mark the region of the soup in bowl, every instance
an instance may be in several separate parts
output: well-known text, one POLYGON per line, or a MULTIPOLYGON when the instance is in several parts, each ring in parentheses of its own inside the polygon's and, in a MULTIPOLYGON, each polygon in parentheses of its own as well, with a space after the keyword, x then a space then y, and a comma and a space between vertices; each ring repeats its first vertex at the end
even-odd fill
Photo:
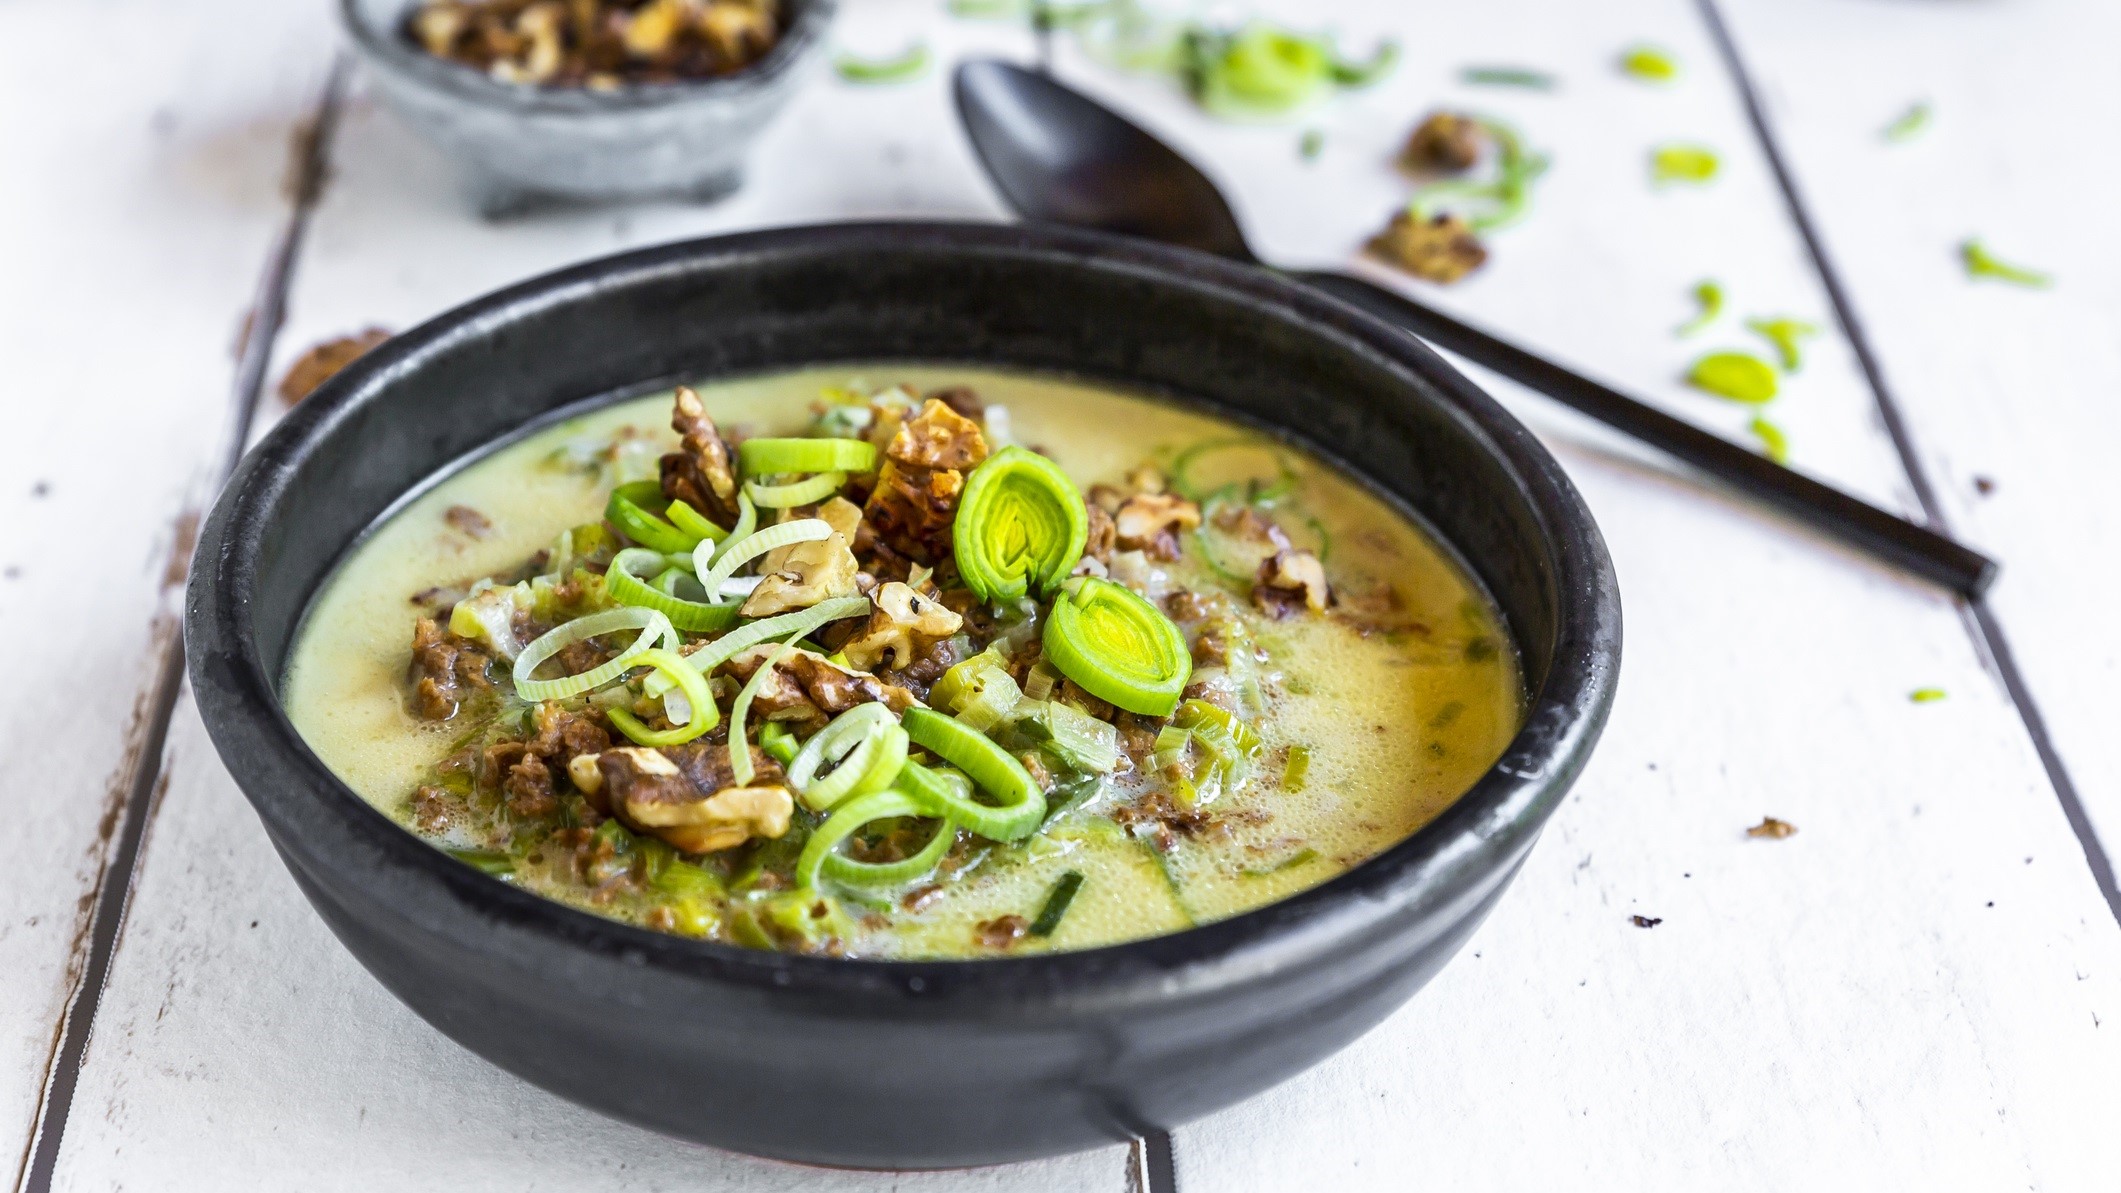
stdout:
POLYGON ((794 1160, 873 1167, 950 1167, 1048 1155, 1178 1125, 1297 1073, 1376 1024, 1447 962, 1497 901, 1587 758, 1610 706, 1620 650, 1618 597, 1599 533, 1561 471, 1524 428, 1415 340, 1267 272, 1093 234, 986 227, 846 224, 724 237, 599 260, 480 300, 384 344, 309 397, 245 459, 202 531, 187 600, 186 651, 204 723, 306 898, 376 978, 447 1035, 520 1076, 611 1115, 689 1139, 794 1160))
POLYGON ((547 426, 450 475, 393 516, 343 563, 307 615, 283 685, 289 714, 311 748, 364 798, 465 863, 570 906, 656 930, 747 947, 851 957, 960 958, 1106 945, 1190 928, 1312 887, 1405 839, 1475 783, 1517 732, 1523 696, 1515 652, 1485 594, 1435 537, 1333 468, 1252 428, 1101 387, 992 371, 876 364, 746 378, 632 400, 547 426))

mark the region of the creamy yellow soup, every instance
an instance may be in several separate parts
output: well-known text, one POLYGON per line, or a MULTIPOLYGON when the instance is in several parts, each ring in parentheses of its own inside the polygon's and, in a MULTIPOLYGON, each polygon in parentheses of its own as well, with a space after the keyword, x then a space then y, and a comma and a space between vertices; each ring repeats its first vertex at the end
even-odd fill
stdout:
MULTIPOLYGON (((1241 610, 1266 657, 1259 684, 1263 707, 1251 721, 1264 747, 1245 787, 1214 802, 1205 831, 1144 833, 1123 811, 1157 780, 1140 771, 1107 778, 1091 797, 1018 844, 961 841, 944 880, 907 892, 838 891, 845 915, 832 951, 859 956, 952 958, 1099 946, 1182 930, 1264 905, 1328 880, 1402 840, 1450 806, 1495 761, 1519 727, 1523 696, 1516 656, 1486 599, 1447 551, 1422 529, 1330 467, 1290 449, 1276 448, 1294 483, 1272 511, 1297 543, 1320 550, 1336 601, 1327 613, 1276 619, 1251 609, 1242 579, 1218 573, 1196 545, 1156 567, 1158 591, 1222 592, 1241 610), (1082 875, 1074 898, 1050 935, 995 934, 992 924, 1035 920, 1063 875, 1082 875)), ((287 710, 307 743, 355 792, 413 829, 411 797, 474 725, 416 717, 407 701, 408 648, 423 592, 513 571, 570 527, 599 520, 613 480, 653 476, 655 455, 675 447, 668 394, 611 406, 542 430, 479 459, 412 500, 357 547, 313 600, 283 685, 287 710)), ((785 373, 701 387, 705 408, 727 433, 800 434, 822 390, 969 386, 1006 415, 994 431, 1050 455, 1080 487, 1122 483, 1144 464, 1168 469, 1194 446, 1260 435, 1193 411, 1071 381, 964 368, 880 364, 785 373)), ((657 926, 653 888, 638 898, 600 897, 525 865, 502 879, 607 916, 657 926)), ((1202 473, 1278 456, 1236 449, 1193 456, 1202 473)), ((439 846, 473 849, 492 844, 461 825, 423 835, 439 846)), ((692 859, 727 870, 731 859, 692 859)))

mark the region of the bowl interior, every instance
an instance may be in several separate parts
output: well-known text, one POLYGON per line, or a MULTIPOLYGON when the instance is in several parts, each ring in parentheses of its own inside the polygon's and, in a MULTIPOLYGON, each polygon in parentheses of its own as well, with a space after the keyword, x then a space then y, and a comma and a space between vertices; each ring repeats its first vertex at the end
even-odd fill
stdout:
POLYGON ((569 940, 762 979, 799 969, 820 981, 862 983, 888 965, 1008 970, 1037 985, 1102 966, 1154 971, 1284 939, 1289 925, 1320 917, 1371 919, 1393 906, 1441 906, 1493 888, 1500 867, 1513 867, 1588 755, 1609 709, 1620 649, 1618 594, 1600 536, 1564 475, 1525 429, 1427 349, 1363 314, 1271 275, 1203 256, 1094 234, 966 225, 874 224, 787 229, 667 246, 587 264, 503 291, 389 341, 313 394, 247 459, 202 535, 186 630, 203 702, 221 748, 251 755, 242 768, 287 778, 244 784, 270 826, 305 820, 319 850, 350 829, 364 851, 389 853, 407 882, 536 921, 569 940), (1356 869, 1280 903, 1168 937, 1076 953, 959 963, 842 962, 760 955, 632 930, 475 878, 398 829, 323 771, 272 698, 308 601, 346 551, 391 507, 442 469, 563 408, 674 384, 817 364, 890 361, 979 364, 1072 376, 1180 398, 1277 434, 1337 464, 1434 529, 1496 599, 1521 654, 1529 696, 1526 724, 1493 768, 1436 822, 1356 869))

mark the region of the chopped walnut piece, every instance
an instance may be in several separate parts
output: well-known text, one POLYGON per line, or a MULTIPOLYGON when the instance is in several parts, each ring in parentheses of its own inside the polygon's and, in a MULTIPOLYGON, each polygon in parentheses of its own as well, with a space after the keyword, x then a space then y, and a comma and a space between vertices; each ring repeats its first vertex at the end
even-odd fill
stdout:
POLYGON ((681 451, 664 455, 659 463, 663 495, 672 500, 682 500, 709 519, 727 526, 738 515, 736 478, 730 462, 730 450, 694 390, 681 386, 676 391, 671 427, 681 435, 681 451))
POLYGON ((1441 212, 1425 222, 1403 208, 1395 213, 1387 227, 1368 243, 1373 255, 1416 276, 1440 284, 1454 283, 1485 263, 1487 252, 1466 222, 1457 216, 1441 212))
POLYGON ((1400 154, 1400 163, 1412 171, 1456 173, 1469 169, 1476 164, 1486 141, 1486 134, 1477 120, 1462 114, 1444 111, 1430 113, 1413 131, 1400 154))
MULTIPOLYGON (((867 673, 840 666, 820 655, 805 650, 791 650, 782 655, 773 675, 754 693, 753 709, 769 720, 799 721, 821 720, 864 703, 881 702, 899 713, 917 704, 910 692, 867 673)), ((740 652, 726 663, 731 676, 747 681, 777 647, 763 643, 740 652)))
POLYGON ((967 470, 984 460, 989 451, 979 427, 938 399, 928 399, 917 417, 902 422, 892 435, 865 510, 865 526, 883 546, 915 562, 932 567, 950 554, 952 524, 967 470))
POLYGON ((777 42, 782 5, 776 0, 422 0, 404 20, 404 37, 430 54, 458 62, 505 82, 612 89, 626 83, 659 83, 727 75, 757 61, 777 42))
POLYGON ((594 757, 600 787, 618 818, 634 830, 651 833, 687 853, 701 853, 730 848, 754 837, 777 838, 787 833, 794 805, 777 764, 753 746, 754 785, 740 787, 732 784, 725 747, 694 745, 665 751, 638 747, 617 747, 594 757))
POLYGON ((842 646, 842 652, 851 665, 866 670, 895 670, 908 666, 928 644, 956 633, 963 626, 963 618, 934 598, 922 596, 907 584, 893 581, 880 586, 871 598, 874 608, 862 633, 842 646))
POLYGON ((1084 556, 1102 563, 1108 560, 1116 544, 1116 525, 1111 515, 1099 505, 1086 503, 1087 526, 1088 530, 1084 556))
POLYGON ((959 413, 941 399, 927 399, 918 416, 902 424, 886 450, 887 457, 906 465, 965 472, 983 461, 989 452, 982 432, 977 423, 959 413))
POLYGON ((493 530, 492 522, 475 508, 460 504, 451 506, 443 513, 443 520, 453 528, 475 539, 483 539, 493 530))
POLYGON ((1253 601, 1257 607, 1279 618, 1304 610, 1322 614, 1330 600, 1330 592, 1321 563, 1312 552, 1284 549, 1262 563, 1254 584, 1253 601))
POLYGON ((1199 527, 1202 520, 1200 507, 1193 502, 1164 493, 1141 493, 1126 499, 1114 516, 1116 546, 1128 550, 1141 550, 1153 558, 1171 560, 1179 557, 1178 533, 1199 527))
POLYGON ((277 391, 283 402, 293 406, 357 359, 390 338, 391 333, 380 327, 371 327, 351 336, 334 338, 314 345, 291 365, 279 383, 277 391))
POLYGON ((793 545, 776 570, 766 574, 739 610, 744 617, 757 618, 810 607, 828 599, 855 595, 858 566, 845 537, 835 531, 826 539, 793 545))
POLYGON ((1798 832, 1796 827, 1788 822, 1772 817, 1764 817, 1759 824, 1745 829, 1748 837, 1778 839, 1786 838, 1798 832))

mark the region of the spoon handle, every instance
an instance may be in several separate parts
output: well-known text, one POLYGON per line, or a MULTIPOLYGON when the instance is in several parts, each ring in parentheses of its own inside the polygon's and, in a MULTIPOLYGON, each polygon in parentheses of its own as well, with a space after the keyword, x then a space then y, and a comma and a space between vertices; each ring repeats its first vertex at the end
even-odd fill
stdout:
POLYGON ((1358 277, 1331 271, 1293 271, 1291 275, 1431 342, 1534 389, 1697 468, 1807 524, 1888 563, 1934 581, 1970 599, 1982 595, 1999 570, 1995 561, 1945 536, 1894 515, 1497 338, 1441 312, 1358 277))

